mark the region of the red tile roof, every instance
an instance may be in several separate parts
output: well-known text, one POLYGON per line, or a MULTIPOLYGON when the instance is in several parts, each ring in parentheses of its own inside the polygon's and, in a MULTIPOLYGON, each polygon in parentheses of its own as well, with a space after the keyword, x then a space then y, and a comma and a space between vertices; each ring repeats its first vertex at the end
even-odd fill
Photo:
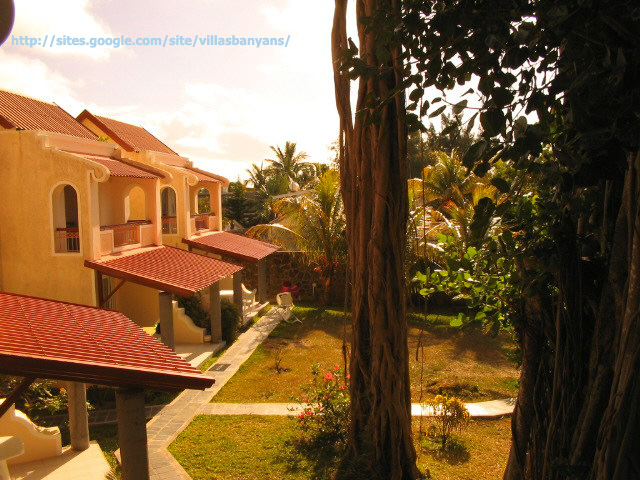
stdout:
POLYGON ((137 249, 117 255, 106 256, 97 261, 85 261, 85 266, 92 268, 107 275, 183 296, 190 296, 216 282, 242 269, 242 266, 167 246, 154 247, 137 249))
POLYGON ((145 169, 131 165, 123 161, 106 156, 98 155, 94 155, 72 152, 67 152, 93 161, 101 164, 108 168, 111 176, 118 177, 127 177, 151 179, 164 178, 157 174, 145 169))
POLYGON ((64 380, 115 386, 136 386, 164 390, 178 390, 186 388, 204 389, 213 385, 213 379, 202 374, 119 312, 63 302, 6 293, 0 293, 0 373, 14 375, 64 380))
POLYGON ((0 125, 8 129, 31 130, 40 130, 83 138, 97 140, 96 136, 60 107, 52 103, 48 103, 3 90, 0 90, 0 125))
POLYGON ((255 262, 273 253, 282 247, 276 245, 239 235, 228 232, 217 232, 190 239, 183 239, 183 243, 202 250, 238 259, 242 261, 255 262))
POLYGON ((80 123, 83 119, 88 119, 106 133, 115 142, 126 151, 154 151, 174 155, 178 154, 144 128, 105 117, 94 115, 85 110, 78 115, 77 119, 80 123))
POLYGON ((188 173, 193 174, 197 177, 199 182, 203 182, 218 183, 222 184, 224 182, 212 174, 209 173, 202 170, 191 168, 193 167, 176 167, 188 173))

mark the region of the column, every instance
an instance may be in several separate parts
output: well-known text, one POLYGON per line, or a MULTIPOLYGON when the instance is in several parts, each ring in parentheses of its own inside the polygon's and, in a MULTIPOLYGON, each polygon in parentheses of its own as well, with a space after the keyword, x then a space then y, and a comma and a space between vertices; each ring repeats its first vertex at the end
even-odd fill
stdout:
POLYGON ((210 303, 209 308, 211 331, 211 339, 212 343, 217 343, 222 341, 221 311, 220 290, 219 281, 209 286, 209 297, 210 303))
POLYGON ((258 300, 261 305, 266 302, 268 297, 267 292, 267 271, 266 258, 262 258, 264 259, 259 260, 257 265, 258 277, 258 283, 257 287, 258 293, 258 300))
POLYGON ((174 334, 173 315, 172 294, 167 292, 159 292, 159 313, 160 319, 161 339, 164 344, 171 349, 175 351, 174 334))
POLYGON ((233 303, 240 307, 242 313, 243 303, 242 276, 242 270, 241 270, 233 274, 233 303))
POLYGON ((144 390, 136 388, 117 388, 116 393, 117 421, 118 425, 118 436, 121 458, 122 480, 149 480, 149 465, 145 411, 144 390))
POLYGON ((71 382, 67 382, 66 386, 67 390, 70 435, 71 445, 74 450, 82 451, 89 448, 88 416, 86 398, 86 387, 84 383, 71 382))

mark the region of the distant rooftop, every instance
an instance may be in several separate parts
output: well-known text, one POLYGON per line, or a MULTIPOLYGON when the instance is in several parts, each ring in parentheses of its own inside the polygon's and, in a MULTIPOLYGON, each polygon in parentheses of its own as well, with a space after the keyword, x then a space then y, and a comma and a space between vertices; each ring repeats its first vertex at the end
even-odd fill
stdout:
POLYGON ((7 129, 30 130, 38 130, 69 135, 82 138, 97 140, 97 136, 81 124, 72 116, 56 104, 45 102, 4 90, 0 90, 0 125, 7 129))
POLYGON ((78 115, 77 120, 81 123, 85 118, 89 120, 106 133, 110 138, 127 151, 153 151, 173 155, 179 155, 156 137, 142 127, 130 124, 105 117, 94 115, 86 109, 78 115))

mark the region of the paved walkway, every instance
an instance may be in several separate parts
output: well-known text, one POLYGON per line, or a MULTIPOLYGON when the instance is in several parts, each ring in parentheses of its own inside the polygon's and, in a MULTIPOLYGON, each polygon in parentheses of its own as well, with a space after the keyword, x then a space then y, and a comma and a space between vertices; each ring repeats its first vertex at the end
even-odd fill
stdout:
MULTIPOLYGON (((203 406, 200 413, 214 415, 277 415, 281 416, 294 415, 304 410, 300 404, 286 403, 210 403, 203 406)), ((510 415, 513 411, 515 403, 515 399, 506 399, 475 403, 467 403, 466 406, 472 417, 481 418, 489 418, 510 415)), ((421 409, 421 404, 412 404, 412 416, 433 416, 432 408, 424 405, 421 409)))
POLYGON ((190 479, 184 470, 167 450, 168 446, 192 420, 195 415, 202 413, 204 406, 208 405, 211 399, 237 371, 242 364, 268 336, 282 318, 276 310, 272 309, 234 342, 207 373, 214 378, 216 382, 211 388, 204 391, 187 390, 177 397, 173 402, 162 409, 147 425, 149 456, 152 480, 167 480, 190 479))

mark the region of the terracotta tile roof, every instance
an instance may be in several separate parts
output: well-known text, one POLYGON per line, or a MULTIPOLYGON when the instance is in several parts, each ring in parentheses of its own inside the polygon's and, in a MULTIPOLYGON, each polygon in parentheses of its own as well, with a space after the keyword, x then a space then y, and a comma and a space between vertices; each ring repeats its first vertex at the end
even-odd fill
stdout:
POLYGON ((0 373, 14 375, 65 380, 116 386, 141 386, 152 389, 177 390, 187 388, 204 389, 213 385, 213 379, 202 374, 119 312, 63 302, 6 293, 0 293, 0 373))
POLYGON ((218 183, 222 184, 224 182, 207 172, 189 167, 176 167, 183 171, 193 174, 197 177, 199 182, 203 182, 218 183))
POLYGON ((105 117, 94 115, 85 110, 78 115, 77 119, 80 123, 83 119, 88 119, 95 124, 109 136, 114 141, 125 150, 130 151, 154 151, 174 155, 178 154, 144 128, 105 117))
POLYGON ((98 138, 92 132, 82 125, 74 118, 60 107, 52 103, 48 103, 3 90, 0 90, 0 123, 4 128, 26 130, 41 130, 95 140, 98 138))
POLYGON ((101 164, 108 168, 111 176, 120 177, 144 178, 149 179, 164 178, 157 174, 145 169, 131 165, 118 159, 100 155, 92 155, 74 152, 67 152, 96 162, 101 164))
POLYGON ((216 232, 191 239, 183 239, 183 243, 202 250, 223 255, 244 261, 255 262, 273 253, 282 247, 276 245, 228 232, 216 232))
POLYGON ((99 271, 107 275, 183 296, 190 296, 216 282, 242 269, 241 266, 169 246, 161 246, 137 249, 117 255, 106 256, 97 261, 85 261, 85 266, 99 271))

